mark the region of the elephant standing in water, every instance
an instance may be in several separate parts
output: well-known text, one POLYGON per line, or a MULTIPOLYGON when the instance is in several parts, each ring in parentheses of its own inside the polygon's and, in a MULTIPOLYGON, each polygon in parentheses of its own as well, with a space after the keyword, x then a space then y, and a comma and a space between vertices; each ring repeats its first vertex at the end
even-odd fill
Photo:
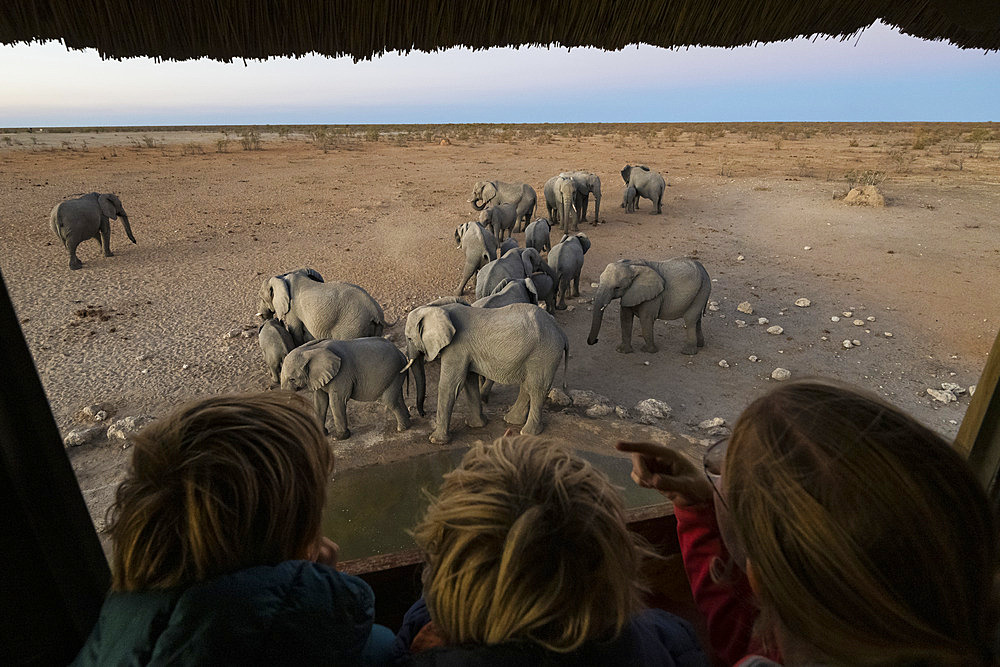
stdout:
POLYGON ((527 226, 534 212, 537 200, 536 192, 530 185, 523 183, 508 183, 500 181, 480 181, 475 184, 472 197, 469 201, 477 211, 481 211, 491 204, 512 204, 515 208, 516 214, 514 231, 520 232, 527 226))
MULTIPOLYGON (((662 196, 666 186, 665 179, 657 172, 644 165, 631 166, 627 164, 620 172, 626 186, 633 186, 636 191, 636 209, 638 205, 638 197, 648 198, 654 205, 653 214, 662 214, 662 196)), ((625 207, 624 201, 621 206, 625 207)))
POLYGON ((407 355, 414 370, 418 392, 424 386, 424 362, 441 358, 438 392, 436 426, 430 437, 431 442, 441 444, 448 443, 451 414, 458 395, 464 392, 469 413, 466 423, 471 427, 483 427, 486 423, 482 408, 478 376, 503 384, 519 384, 521 391, 505 417, 507 424, 524 424, 521 434, 539 434, 542 429, 542 407, 556 374, 561 359, 568 364, 568 340, 552 316, 534 305, 517 303, 499 308, 475 308, 463 303, 420 306, 408 314, 405 326, 407 355))
POLYGON ((653 328, 656 319, 667 320, 683 318, 688 340, 681 352, 690 355, 696 354, 699 347, 703 347, 702 319, 711 291, 711 279, 701 263, 691 258, 676 258, 660 262, 640 260, 620 260, 608 264, 601 275, 593 303, 592 327, 587 342, 589 346, 597 343, 604 311, 612 299, 621 299, 620 311, 622 342, 616 349, 622 353, 632 353, 631 336, 634 316, 639 318, 645 344, 641 349, 646 352, 656 352, 653 328))
POLYGON ((259 292, 259 315, 265 320, 276 317, 285 325, 297 346, 314 339, 333 339, 342 340, 372 336, 381 336, 384 328, 384 316, 381 306, 360 286, 344 282, 325 283, 318 272, 307 268, 266 279, 259 292))
POLYGON ((79 269, 83 266, 76 254, 77 247, 82 241, 93 238, 103 244, 103 253, 106 258, 114 256, 110 248, 110 221, 121 217, 123 227, 130 241, 135 245, 136 241, 131 230, 127 213, 123 209, 120 199, 114 194, 93 192, 81 197, 60 202, 50 212, 50 226, 69 253, 69 269, 74 270, 79 269))

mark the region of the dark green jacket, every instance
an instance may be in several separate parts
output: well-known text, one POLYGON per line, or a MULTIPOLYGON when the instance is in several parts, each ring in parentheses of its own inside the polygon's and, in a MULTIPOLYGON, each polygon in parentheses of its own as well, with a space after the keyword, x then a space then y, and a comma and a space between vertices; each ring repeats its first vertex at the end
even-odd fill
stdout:
POLYGON ((275 566, 254 567, 198 584, 183 590, 108 594, 96 626, 73 664, 78 665, 203 665, 360 664, 360 655, 372 628, 374 596, 369 586, 360 579, 309 561, 288 561, 275 566))

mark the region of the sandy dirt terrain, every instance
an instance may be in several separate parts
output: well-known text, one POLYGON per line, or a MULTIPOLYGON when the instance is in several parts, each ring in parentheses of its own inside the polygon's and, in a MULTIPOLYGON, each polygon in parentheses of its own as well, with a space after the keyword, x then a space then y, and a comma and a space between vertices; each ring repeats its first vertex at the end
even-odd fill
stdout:
MULTIPOLYGON (((583 268, 582 296, 555 317, 571 340, 567 387, 592 390, 627 408, 650 396, 672 406, 672 418, 659 423, 665 437, 696 444, 709 438, 698 422, 720 416, 730 425, 748 401, 774 383, 770 373, 780 366, 796 377, 828 375, 871 389, 912 413, 946 437, 954 437, 969 401, 968 393, 945 405, 925 393, 950 381, 964 388, 976 383, 998 328, 1000 281, 1000 132, 966 125, 785 125, 778 135, 752 125, 559 131, 474 133, 442 128, 438 133, 340 138, 325 151, 302 132, 263 133, 261 150, 243 151, 236 140, 219 151, 220 132, 7 133, 0 140, 0 266, 62 433, 88 425, 78 411, 99 403, 113 419, 131 415, 161 416, 185 399, 220 392, 267 389, 268 378, 256 341, 257 292, 266 277, 302 267, 316 268, 326 279, 359 283, 384 306, 390 337, 400 345, 407 310, 455 290, 464 254, 455 248, 453 229, 476 215, 467 202, 476 179, 525 180, 541 195, 544 180, 565 169, 597 172, 604 185, 600 225, 581 225, 594 243, 583 268), (609 305, 598 344, 588 347, 589 301, 604 265, 619 258, 663 259, 683 255, 697 257, 711 274, 716 308, 704 315, 705 347, 694 358, 681 355, 682 323, 656 323, 657 354, 641 353, 638 325, 633 335, 636 353, 619 355, 618 302, 609 305), (139 244, 129 244, 119 222, 112 222, 112 258, 103 258, 95 240, 81 246, 82 270, 69 271, 67 253, 49 227, 49 210, 64 198, 93 191, 119 194, 139 244), (668 179, 662 215, 652 215, 648 200, 629 216, 619 207, 624 187, 618 171, 627 163, 651 165, 668 179), (849 172, 877 171, 888 206, 877 208, 844 205, 849 172), (747 300, 753 314, 736 311, 747 300)), ((335 443, 340 470, 409 457, 439 449, 429 443, 437 386, 430 384, 427 418, 416 418, 411 432, 395 434, 390 416, 380 406, 351 404, 352 439, 335 443)), ((128 451, 103 440, 68 450, 95 519, 101 518, 127 462, 128 451)), ((613 415, 595 424, 572 407, 545 434, 573 439, 573 423, 586 420, 591 440, 611 445, 620 432, 636 432, 613 415)), ((484 432, 467 428, 457 407, 452 448, 502 432, 502 417, 517 388, 498 388, 486 411, 491 424, 484 432)))

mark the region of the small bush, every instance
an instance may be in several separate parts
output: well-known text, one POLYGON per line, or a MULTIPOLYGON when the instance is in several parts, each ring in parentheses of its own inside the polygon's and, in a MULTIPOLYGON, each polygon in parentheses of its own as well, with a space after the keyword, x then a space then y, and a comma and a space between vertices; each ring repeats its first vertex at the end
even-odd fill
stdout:
POLYGON ((783 143, 783 139, 779 136, 773 138, 772 142, 774 150, 781 150, 783 143))
POLYGON ((956 143, 953 141, 946 141, 941 144, 940 149, 942 155, 949 155, 954 151, 956 147, 956 143))
POLYGON ((876 186, 880 185, 887 179, 888 175, 885 171, 875 170, 852 170, 844 175, 851 189, 862 186, 871 185, 876 186))
POLYGON ((158 145, 156 138, 149 135, 143 135, 142 140, 143 144, 148 148, 156 148, 158 145))
POLYGON ((381 134, 378 128, 374 127, 367 127, 364 134, 365 141, 370 142, 377 142, 380 140, 381 134))
POLYGON ((975 158, 979 158, 981 156, 983 148, 983 144, 981 141, 977 141, 973 146, 971 150, 971 157, 975 158))
POLYGON ((240 143, 244 151, 261 150, 261 140, 259 132, 254 128, 249 128, 242 131, 240 135, 240 143))
POLYGON ((3 139, 4 143, 8 146, 10 146, 14 143, 12 137, 8 136, 4 136, 3 139))
POLYGON ((277 133, 280 138, 287 138, 292 130, 287 126, 279 126, 277 129, 277 133))
POLYGON ((849 147, 857 147, 859 146, 859 142, 857 138, 851 138, 849 142, 849 147))

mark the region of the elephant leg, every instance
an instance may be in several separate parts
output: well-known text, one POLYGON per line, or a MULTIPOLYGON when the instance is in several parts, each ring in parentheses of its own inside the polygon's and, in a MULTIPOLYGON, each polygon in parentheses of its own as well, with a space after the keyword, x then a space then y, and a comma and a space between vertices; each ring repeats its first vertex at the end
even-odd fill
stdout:
POLYGON ((560 275, 557 282, 556 288, 558 299, 558 301, 555 307, 558 310, 564 310, 568 308, 565 302, 566 293, 569 287, 569 281, 565 279, 560 275))
POLYGON ((111 230, 109 221, 103 221, 99 228, 99 236, 100 234, 99 242, 103 244, 103 253, 105 257, 112 257, 113 254, 110 248, 110 240, 111 230))
POLYGON ((323 390, 317 390, 313 392, 313 401, 317 416, 323 428, 324 434, 329 435, 329 431, 326 426, 326 422, 329 400, 328 394, 323 390))
POLYGON ((464 368, 453 368, 442 359, 441 369, 439 378, 436 423, 435 428, 429 438, 430 442, 437 444, 446 444, 450 441, 449 430, 451 415, 462 383, 467 373, 464 368))
POLYGON ((543 428, 542 419, 542 411, 547 392, 547 387, 551 385, 551 381, 548 385, 530 383, 529 381, 527 392, 530 402, 530 409, 528 413, 526 422, 521 430, 521 434, 530 435, 537 435, 542 432, 543 428))
POLYGON ((491 391, 495 382, 480 376, 479 379, 479 394, 483 403, 488 403, 491 391))
POLYGON ((82 263, 78 258, 76 252, 79 241, 67 240, 67 248, 70 257, 69 264, 69 268, 72 270, 76 270, 82 268, 82 263))
POLYGON ((632 353, 633 351, 631 344, 632 331, 634 314, 633 308, 622 306, 620 309, 621 343, 616 349, 619 353, 632 353))
POLYGON ((403 397, 403 381, 401 375, 399 379, 395 379, 387 390, 382 394, 381 398, 384 404, 388 406, 396 419, 397 427, 397 431, 401 432, 407 430, 410 425, 409 413, 406 407, 403 397))
POLYGON ((476 271, 476 266, 472 263, 467 263, 464 270, 463 275, 455 292, 455 296, 462 296, 469 281, 476 271))
POLYGON ((655 214, 660 215, 662 212, 662 190, 657 197, 655 202, 656 206, 655 214))
POLYGON ((479 382, 480 376, 471 372, 467 374, 464 386, 464 392, 469 411, 466 421, 467 426, 474 428, 479 428, 486 425, 486 420, 482 410, 482 403, 480 399, 480 391, 479 382))
POLYGON ((573 284, 572 297, 580 297, 580 275, 578 272, 573 279, 573 284))
POLYGON ((700 313, 696 322, 696 341, 697 347, 705 347, 705 340, 703 335, 702 326, 702 317, 700 313))
POLYGON ((654 333, 653 329, 656 317, 657 308, 650 302, 640 307, 639 312, 639 319, 642 333, 645 343, 641 348, 643 352, 654 353, 658 351, 654 341, 654 333))
POLYGON ((701 331, 701 311, 694 313, 693 317, 684 317, 685 326, 686 341, 681 353, 688 355, 692 355, 697 354, 698 348, 704 346, 704 338, 701 331))
POLYGON ((529 410, 530 402, 530 397, 526 389, 526 384, 521 384, 518 395, 516 400, 506 414, 504 419, 506 423, 517 425, 525 424, 529 410))
POLYGON ((348 397, 340 393, 336 393, 329 396, 330 407, 333 414, 334 425, 335 429, 333 437, 338 440, 343 440, 350 437, 351 433, 347 426, 347 416, 346 409, 348 397))

